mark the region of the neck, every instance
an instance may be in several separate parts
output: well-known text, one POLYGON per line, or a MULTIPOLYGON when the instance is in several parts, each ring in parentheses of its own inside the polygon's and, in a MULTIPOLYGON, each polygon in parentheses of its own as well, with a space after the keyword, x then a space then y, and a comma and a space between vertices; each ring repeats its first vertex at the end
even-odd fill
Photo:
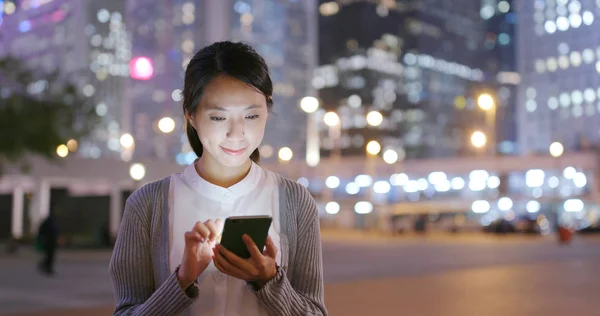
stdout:
POLYGON ((222 166, 216 163, 211 159, 206 157, 209 155, 204 155, 195 161, 194 165, 197 173, 205 180, 215 185, 226 188, 230 187, 238 183, 246 177, 250 170, 252 163, 250 159, 242 165, 236 168, 231 168, 222 166))

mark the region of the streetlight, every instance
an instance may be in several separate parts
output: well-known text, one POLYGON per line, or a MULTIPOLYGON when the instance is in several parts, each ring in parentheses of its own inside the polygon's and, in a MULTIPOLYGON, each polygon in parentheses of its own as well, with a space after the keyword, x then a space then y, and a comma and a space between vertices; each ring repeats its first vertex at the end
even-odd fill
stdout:
POLYGON ((291 160, 293 156, 293 152, 292 151, 289 147, 283 147, 279 150, 278 155, 279 159, 282 161, 287 162, 291 160))
POLYGON ((64 158, 68 155, 69 151, 68 147, 66 145, 62 144, 58 146, 56 150, 58 156, 62 158, 64 158))
POLYGON ((372 111, 368 113, 366 117, 367 123, 372 126, 378 126, 382 123, 383 119, 383 117, 381 113, 377 111, 372 111))
POLYGON ((134 140, 131 134, 127 133, 124 133, 120 138, 120 143, 123 147, 128 149, 134 146, 134 140))
POLYGON ((386 163, 391 164, 393 164, 398 161, 399 157, 398 153, 395 150, 389 149, 385 151, 383 155, 383 159, 386 163))
POLYGON ((67 147, 71 153, 77 151, 78 145, 77 141, 74 139, 70 139, 67 143, 67 147))
POLYGON ((145 176, 146 172, 146 169, 144 165, 140 163, 135 163, 130 166, 129 172, 130 176, 133 180, 138 181, 142 180, 145 176))
POLYGON ((374 156, 378 154, 381 150, 381 146, 378 142, 373 140, 368 143, 366 147, 366 150, 368 154, 374 156))
POLYGON ((158 127, 161 132, 167 134, 172 133, 175 128, 175 121, 170 117, 164 117, 160 119, 158 123, 158 127))
POLYGON ((494 99, 493 98, 490 94, 484 93, 478 97, 477 102, 478 105, 482 110, 487 111, 492 109, 495 105, 494 99))
POLYGON ((477 148, 481 148, 486 145, 487 140, 486 136, 483 132, 479 131, 475 131, 472 135, 471 138, 471 142, 473 146, 477 148))
POLYGON ((564 152, 564 146, 559 142, 553 142, 549 147, 549 151, 552 156, 556 158, 561 157, 564 152))
POLYGON ((328 112, 324 115, 323 119, 326 125, 330 126, 328 127, 333 127, 339 124, 340 123, 340 119, 338 115, 334 112, 328 112))
POLYGON ((490 94, 486 93, 482 93, 477 99, 477 103, 480 108, 485 111, 486 117, 486 124, 489 128, 488 132, 490 147, 489 145, 489 150, 491 150, 491 153, 494 157, 496 153, 496 106, 494 98, 490 94))
POLYGON ((319 108, 319 102, 317 98, 309 96, 308 96, 301 99, 300 106, 303 111, 308 114, 313 113, 319 108))
MULTIPOLYGON (((552 198, 553 206, 552 204, 553 215, 552 222, 554 225, 556 230, 558 231, 559 221, 559 207, 560 199, 557 195, 557 190, 558 184, 557 182, 557 186, 552 188, 552 198)), ((553 142, 549 147, 549 151, 552 157, 557 158, 561 157, 564 152, 564 146, 559 142, 553 142)), ((560 166, 559 159, 554 159, 554 166, 556 170, 561 170, 560 166)))
POLYGON ((314 167, 318 165, 320 161, 319 129, 318 128, 319 120, 316 112, 320 106, 317 98, 310 96, 308 96, 301 99, 300 104, 301 109, 307 114, 306 129, 306 162, 309 166, 314 167))

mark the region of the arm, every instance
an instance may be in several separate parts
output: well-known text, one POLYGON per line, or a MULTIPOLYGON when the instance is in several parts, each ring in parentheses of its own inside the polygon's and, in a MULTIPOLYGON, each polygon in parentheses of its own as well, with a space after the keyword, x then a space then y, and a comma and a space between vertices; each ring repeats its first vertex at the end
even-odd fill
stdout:
POLYGON ((171 274, 166 281, 157 288, 154 283, 150 244, 150 223, 140 215, 151 205, 144 205, 143 200, 153 198, 142 192, 148 189, 143 187, 128 199, 126 205, 120 229, 112 255, 109 270, 112 281, 116 304, 114 315, 178 315, 194 301, 198 292, 188 291, 184 292, 177 279, 177 271, 171 274))
POLYGON ((327 316, 327 311, 324 304, 324 292, 322 262, 322 255, 318 212, 316 204, 309 192, 303 186, 295 185, 290 189, 288 198, 295 202, 295 208, 297 219, 298 234, 296 243, 297 245, 292 280, 290 281, 283 269, 278 268, 277 275, 255 293, 268 310, 270 315, 287 316, 327 316))

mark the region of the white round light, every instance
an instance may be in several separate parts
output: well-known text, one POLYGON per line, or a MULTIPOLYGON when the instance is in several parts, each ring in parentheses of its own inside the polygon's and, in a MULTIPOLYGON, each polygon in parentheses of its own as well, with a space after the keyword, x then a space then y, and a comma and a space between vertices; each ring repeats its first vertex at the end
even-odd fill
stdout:
POLYGON ((288 147, 284 147, 279 150, 278 155, 279 159, 283 161, 289 161, 292 159, 293 155, 293 154, 292 150, 288 147))
POLYGON ((585 11, 583 14, 582 19, 584 24, 589 25, 593 24, 594 20, 594 14, 588 11, 585 11))
POLYGON ((490 209, 490 205, 488 201, 484 200, 477 200, 472 203, 472 211, 479 214, 488 212, 490 209))
POLYGON ((569 199, 564 202, 564 208, 566 212, 579 212, 583 210, 584 208, 584 204, 582 200, 578 199, 569 199))
POLYGON ((575 168, 573 167, 566 167, 563 172, 563 176, 567 179, 573 179, 575 175, 577 172, 575 168))
POLYGON ((373 179, 368 175, 364 175, 358 175, 355 179, 355 183, 360 187, 369 187, 373 183, 373 179))
POLYGON ((173 89, 171 96, 173 101, 178 102, 182 100, 183 100, 182 90, 180 89, 175 89, 174 91, 173 89))
POLYGON ((383 121, 383 116, 380 112, 376 111, 372 111, 368 113, 366 117, 367 123, 372 126, 379 126, 383 121))
POLYGON ((459 177, 456 177, 452 179, 451 182, 452 189, 457 190, 461 190, 464 188, 465 184, 465 182, 463 178, 459 177))
POLYGON ((559 142, 553 142, 549 147, 549 151, 552 156, 555 157, 559 157, 564 153, 564 149, 563 145, 559 142))
POLYGON ((314 97, 309 96, 303 98, 300 103, 300 106, 303 111, 307 113, 312 113, 316 111, 319 107, 319 101, 318 99, 314 97))
POLYGON ((559 184, 559 179, 555 176, 553 176, 549 178, 548 183, 549 187, 552 188, 557 188, 559 184))
POLYGON ((160 131, 166 134, 171 133, 175 128, 175 122, 172 118, 168 117, 164 117, 160 119, 158 123, 158 127, 160 131))
POLYGON ((138 181, 142 180, 145 176, 146 172, 145 166, 143 164, 139 163, 135 163, 131 165, 129 172, 132 179, 138 181))
POLYGON ((388 193, 390 191, 391 187, 388 181, 378 181, 374 183, 373 189, 375 193, 384 194, 388 193))
POLYGON ((513 206, 513 201, 508 197, 502 197, 502 198, 498 200, 498 208, 503 211, 507 211, 511 209, 513 206))
POLYGON ((352 195, 358 194, 360 190, 360 186, 357 184, 353 182, 351 182, 346 185, 345 190, 347 194, 352 195))
POLYGON ((120 143, 122 147, 127 148, 131 148, 134 144, 134 140, 131 134, 127 133, 125 134, 123 134, 120 138, 120 143))
POLYGON ((406 182, 403 187, 404 191, 408 193, 414 193, 419 191, 419 186, 417 181, 415 180, 410 180, 406 182))
POLYGON ((337 214, 339 213, 340 209, 340 205, 336 202, 328 202, 326 205, 325 209, 327 213, 332 215, 337 214))
POLYGON ((552 34, 556 32, 557 28, 555 23, 553 22, 555 21, 546 21, 544 25, 545 31, 550 34, 552 34))
POLYGON ((333 112, 328 112, 324 115, 323 119, 326 125, 330 126, 331 127, 338 125, 340 121, 340 119, 337 113, 333 112))
POLYGON ((528 202, 527 201, 526 208, 527 212, 530 213, 535 213, 539 212, 541 208, 541 204, 538 201, 532 200, 528 202))
POLYGON ((573 182, 576 187, 581 188, 585 187, 587 183, 587 179, 585 174, 581 172, 577 172, 574 176, 573 178, 573 182))
POLYGON ((543 170, 539 169, 531 169, 526 172, 526 185, 531 188, 540 187, 543 185, 544 181, 545 174, 543 170))
POLYGON ((348 99, 347 101, 349 106, 352 108, 357 108, 361 106, 362 102, 360 96, 356 95, 351 95, 348 99))
POLYGON ((328 188, 333 189, 338 188, 340 184, 340 180, 338 177, 334 176, 329 176, 328 178, 327 176, 325 183, 328 188))
POLYGON ((397 151, 389 149, 391 150, 386 150, 383 155, 383 159, 386 163, 391 164, 393 164, 398 161, 398 156, 397 151))
POLYGON ((406 174, 402 173, 400 174, 394 174, 391 176, 390 177, 390 183, 395 186, 401 186, 407 183, 409 179, 409 178, 406 174))
POLYGON ((371 212, 373 209, 373 207, 371 203, 367 201, 361 201, 356 203, 354 209, 357 214, 366 214, 371 213, 371 212))
POLYGON ((501 181, 500 181, 499 177, 496 176, 492 176, 487 179, 486 184, 488 187, 494 189, 499 187, 501 181))

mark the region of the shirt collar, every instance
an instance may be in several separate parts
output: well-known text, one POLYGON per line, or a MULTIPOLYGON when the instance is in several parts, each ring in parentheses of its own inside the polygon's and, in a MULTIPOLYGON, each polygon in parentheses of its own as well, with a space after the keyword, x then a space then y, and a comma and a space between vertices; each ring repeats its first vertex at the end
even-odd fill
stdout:
POLYGON ((262 176, 261 168, 254 162, 252 162, 249 173, 239 182, 227 188, 222 187, 211 183, 202 178, 196 171, 194 163, 185 168, 183 174, 183 178, 187 185, 197 193, 214 200, 221 201, 234 200, 248 193, 257 186, 262 176))

